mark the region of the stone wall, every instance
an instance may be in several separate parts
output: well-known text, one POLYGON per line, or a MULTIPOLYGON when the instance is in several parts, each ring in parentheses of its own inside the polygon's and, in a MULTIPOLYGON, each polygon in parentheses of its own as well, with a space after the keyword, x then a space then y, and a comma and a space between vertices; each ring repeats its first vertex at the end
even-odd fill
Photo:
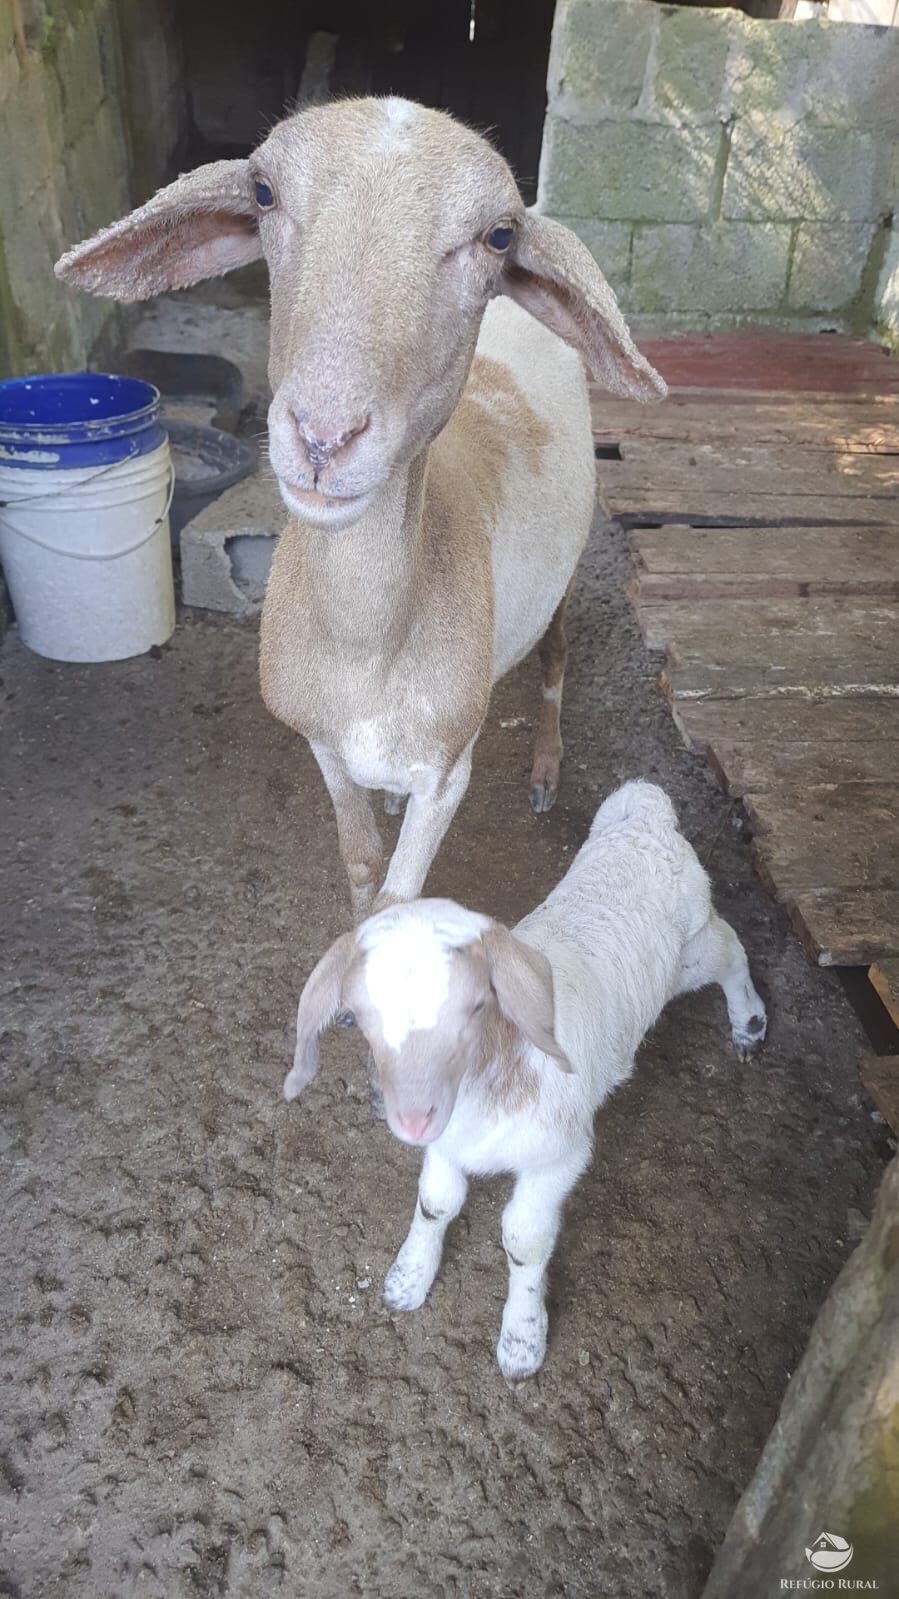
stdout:
POLYGON ((52 263, 64 249, 120 215, 160 181, 181 134, 179 63, 166 26, 175 0, 0 0, 0 377, 29 371, 83 367, 114 311, 112 303, 73 293, 55 280, 52 263))
POLYGON ((658 5, 650 0, 558 0, 549 69, 548 102, 537 208, 573 227, 584 239, 630 311, 686 323, 805 322, 867 328, 873 319, 878 280, 889 245, 889 221, 899 190, 899 30, 824 22, 755 21, 739 12, 658 5))

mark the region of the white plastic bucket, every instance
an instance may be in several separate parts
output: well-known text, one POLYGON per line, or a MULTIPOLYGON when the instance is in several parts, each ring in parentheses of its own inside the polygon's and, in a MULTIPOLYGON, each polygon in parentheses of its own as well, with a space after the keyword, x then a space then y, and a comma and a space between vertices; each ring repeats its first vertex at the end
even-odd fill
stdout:
POLYGON ((22 640, 38 654, 59 661, 98 662, 132 657, 168 640, 176 622, 168 515, 174 484, 168 439, 149 453, 105 465, 54 471, 0 464, 0 554, 22 640))

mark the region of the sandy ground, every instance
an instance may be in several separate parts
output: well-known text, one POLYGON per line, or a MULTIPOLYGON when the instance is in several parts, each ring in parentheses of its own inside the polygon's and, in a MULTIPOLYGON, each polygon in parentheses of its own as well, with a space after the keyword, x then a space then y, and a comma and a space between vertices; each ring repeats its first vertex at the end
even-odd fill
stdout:
POLYGON ((279 1100, 301 980, 347 918, 330 808, 308 751, 265 713, 256 691, 254 626, 186 613, 160 657, 97 667, 58 666, 29 655, 11 633, 0 653, 4 726, 2 992, 4 1167, 0 1594, 18 1599, 187 1599, 192 1596, 412 1599, 693 1599, 751 1470, 818 1307, 863 1226, 890 1145, 856 1082, 861 1034, 834 975, 813 970, 753 876, 737 816, 698 761, 680 748, 622 593, 628 570, 619 533, 596 531, 574 597, 564 793, 550 817, 533 818, 526 793, 537 670, 530 662, 499 687, 476 757, 473 783, 430 879, 430 888, 514 920, 551 886, 586 833, 598 800, 622 778, 640 773, 665 783, 715 884, 719 907, 738 927, 771 1010, 771 1043, 756 1065, 741 1066, 730 1052, 722 997, 711 991, 676 1002, 644 1045, 635 1077, 599 1115, 595 1163, 574 1196, 552 1274, 550 1347, 543 1372, 513 1392, 492 1357, 505 1289, 499 1223, 505 1183, 475 1185, 428 1306, 410 1317, 389 1317, 378 1292, 413 1205, 418 1158, 370 1120, 359 1034, 329 1034, 319 1080, 290 1110, 279 1100))

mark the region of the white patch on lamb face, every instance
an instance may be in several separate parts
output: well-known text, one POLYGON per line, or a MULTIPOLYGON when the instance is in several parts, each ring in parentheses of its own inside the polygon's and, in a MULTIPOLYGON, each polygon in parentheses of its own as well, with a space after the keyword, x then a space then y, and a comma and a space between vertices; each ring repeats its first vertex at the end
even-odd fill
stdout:
POLYGON ((433 1027, 449 992, 453 951, 468 946, 483 935, 491 925, 487 917, 448 900, 430 899, 389 907, 363 923, 357 931, 357 941, 366 958, 364 973, 369 998, 380 1013, 384 1041, 390 1048, 399 1049, 410 1031, 433 1027))
POLYGON ((409 920, 398 925, 374 942, 368 953, 365 966, 365 981, 369 996, 380 1015, 384 1040, 389 1048, 399 1049, 411 1031, 433 1027, 449 991, 451 951, 436 937, 431 929, 416 921, 409 920))

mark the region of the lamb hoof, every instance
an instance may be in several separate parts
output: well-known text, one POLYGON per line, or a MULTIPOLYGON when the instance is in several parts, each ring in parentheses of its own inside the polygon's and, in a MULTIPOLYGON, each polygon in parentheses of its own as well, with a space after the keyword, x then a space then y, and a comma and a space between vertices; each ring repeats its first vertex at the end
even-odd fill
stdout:
POLYGON ((355 1016, 350 1010, 341 1010, 335 1019, 335 1024, 339 1029, 346 1030, 355 1026, 355 1016))
POLYGON ((547 781, 532 783, 530 790, 530 803, 535 814, 540 814, 548 812, 552 809, 556 801, 558 789, 556 784, 547 781))
POLYGON ((517 1330, 503 1328, 496 1350, 497 1360, 503 1376, 510 1382, 522 1381, 536 1374, 543 1362, 546 1348, 547 1327, 545 1319, 531 1318, 517 1330))
POLYGON ((767 1016, 763 1011, 751 1016, 745 1027, 732 1029, 732 1039, 738 1058, 743 1062, 749 1062, 760 1050, 765 1040, 767 1029, 767 1016))
POLYGON ((383 1289, 383 1299, 388 1308, 394 1312, 406 1312, 416 1310, 424 1304, 431 1283, 423 1267, 410 1263, 404 1263, 397 1259, 390 1268, 386 1276, 383 1289))
POLYGON ((385 792, 384 799, 384 811, 389 815, 397 815, 401 814, 405 806, 408 796, 389 792, 385 792))

